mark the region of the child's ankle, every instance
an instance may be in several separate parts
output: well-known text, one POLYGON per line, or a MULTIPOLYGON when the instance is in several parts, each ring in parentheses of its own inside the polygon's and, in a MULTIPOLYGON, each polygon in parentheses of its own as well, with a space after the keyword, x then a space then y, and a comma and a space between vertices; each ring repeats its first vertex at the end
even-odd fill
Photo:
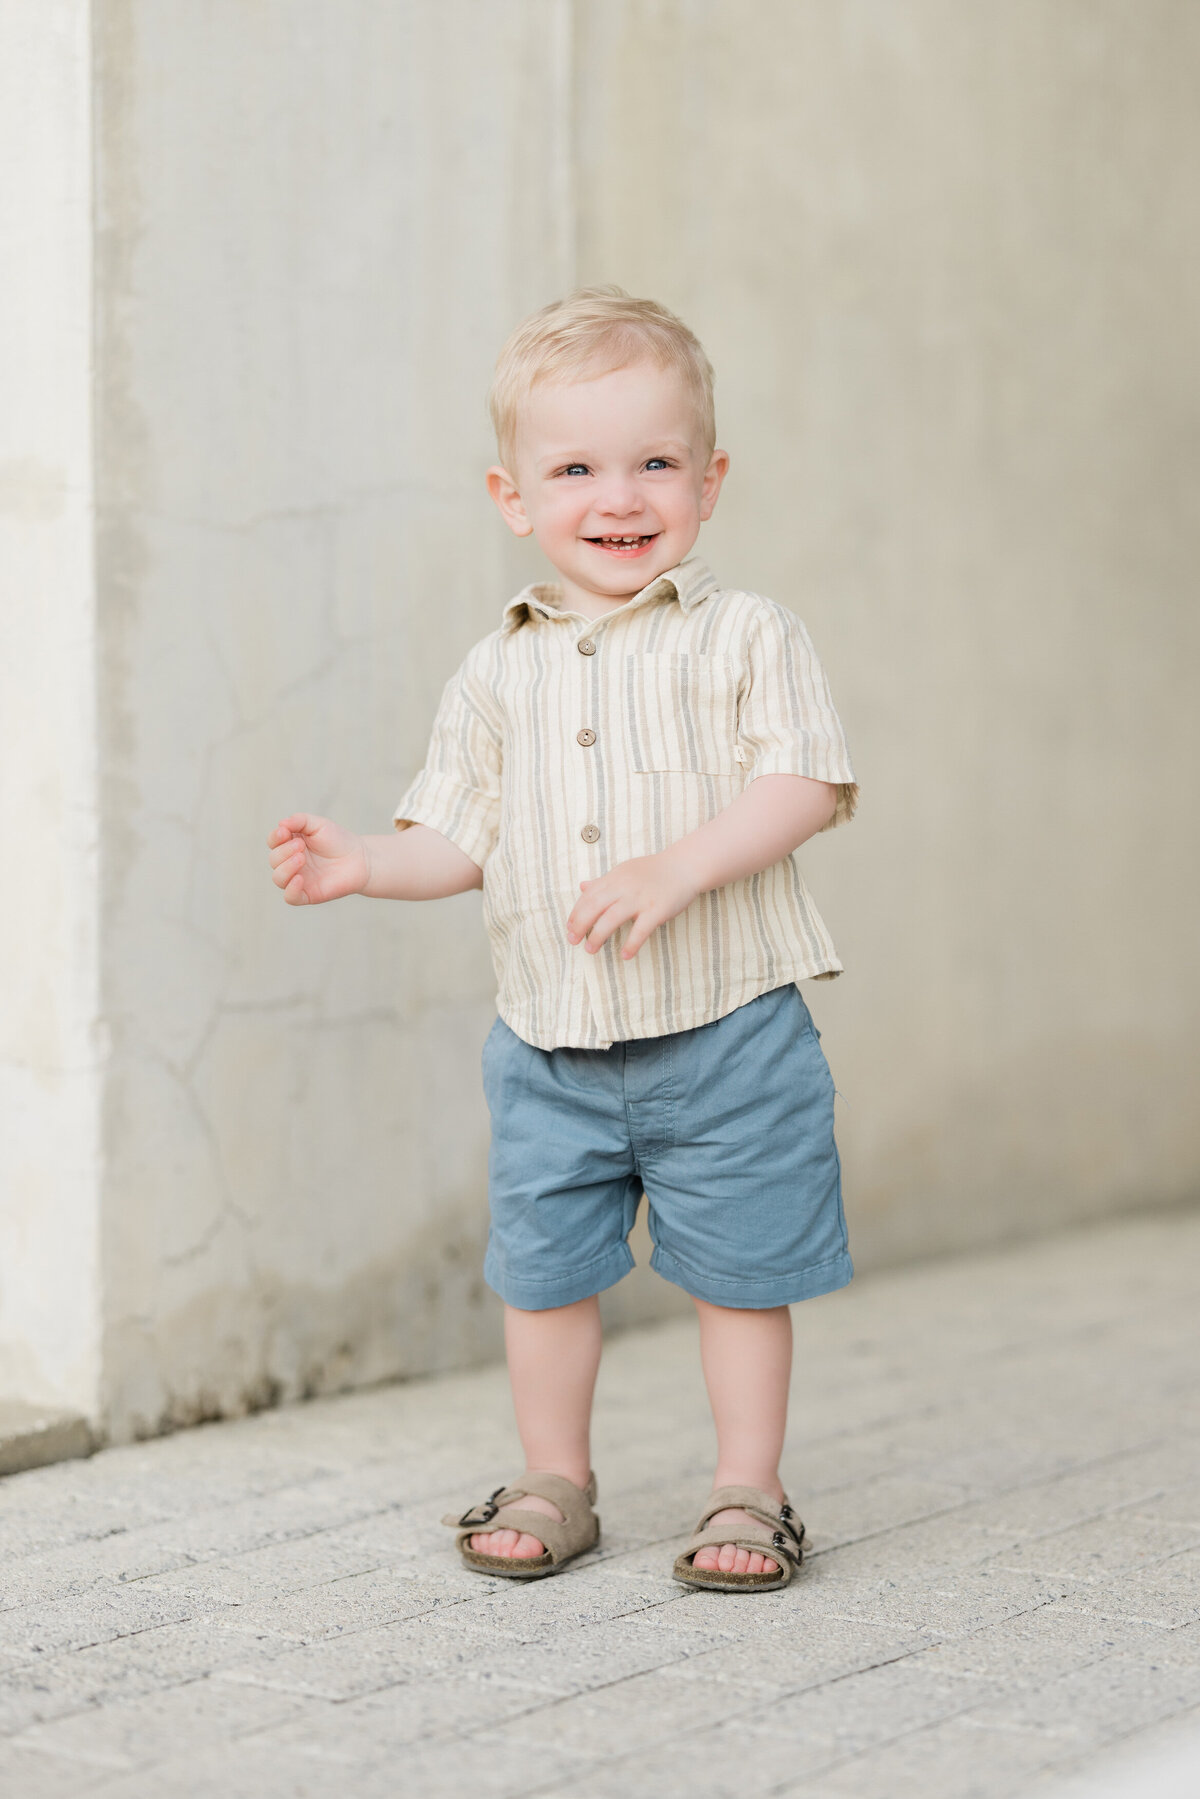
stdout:
POLYGON ((749 1477, 744 1469, 718 1466, 713 1481, 713 1491, 729 1486, 756 1488, 782 1501, 784 1494, 784 1488, 777 1472, 764 1478, 762 1469, 755 1471, 755 1478, 749 1477))
POLYGON ((566 1479, 582 1491, 587 1488, 591 1475, 590 1465, 561 1457, 543 1460, 528 1459, 526 1463, 526 1472, 552 1473, 566 1479))

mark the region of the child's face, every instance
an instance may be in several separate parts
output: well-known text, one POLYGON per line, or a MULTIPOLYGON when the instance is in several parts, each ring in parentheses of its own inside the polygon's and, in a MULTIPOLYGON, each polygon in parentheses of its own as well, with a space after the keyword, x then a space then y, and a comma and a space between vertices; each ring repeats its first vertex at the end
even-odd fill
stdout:
POLYGON ((572 591, 619 604, 685 558, 693 547, 702 521, 711 515, 729 460, 723 450, 706 453, 693 403, 680 374, 644 361, 591 379, 557 385, 539 384, 527 395, 519 415, 514 471, 494 467, 488 474, 488 488, 511 528, 519 535, 532 535, 562 578, 569 602, 572 591))

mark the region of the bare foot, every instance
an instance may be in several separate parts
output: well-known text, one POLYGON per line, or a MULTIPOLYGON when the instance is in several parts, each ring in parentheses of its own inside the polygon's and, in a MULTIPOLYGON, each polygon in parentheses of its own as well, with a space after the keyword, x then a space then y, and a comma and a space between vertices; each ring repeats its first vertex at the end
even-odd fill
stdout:
MULTIPOLYGON (((771 1575, 779 1571, 778 1563, 770 1557, 738 1547, 732 1542, 699 1549, 692 1558, 694 1568, 727 1572, 771 1575)), ((726 1509, 715 1514, 707 1529, 729 1528, 733 1535, 762 1531, 762 1523, 741 1509, 726 1509)))
MULTIPOLYGON (((545 1545, 531 1534, 511 1529, 475 1533, 469 1540, 469 1546, 476 1552, 504 1558, 536 1559, 545 1553, 545 1545)), ((563 1515, 558 1507, 537 1495, 528 1494, 517 1503, 521 1509, 540 1513, 556 1521, 562 1521, 563 1515)))

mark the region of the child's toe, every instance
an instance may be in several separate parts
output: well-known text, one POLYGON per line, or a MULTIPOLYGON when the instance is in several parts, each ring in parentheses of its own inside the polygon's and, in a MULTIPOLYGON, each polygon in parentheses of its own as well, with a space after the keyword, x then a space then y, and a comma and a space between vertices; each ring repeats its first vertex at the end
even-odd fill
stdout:
POLYGON ((478 1553, 509 1559, 526 1559, 540 1557, 544 1552, 544 1545, 532 1535, 511 1529, 496 1531, 476 1533, 469 1539, 469 1547, 478 1553))

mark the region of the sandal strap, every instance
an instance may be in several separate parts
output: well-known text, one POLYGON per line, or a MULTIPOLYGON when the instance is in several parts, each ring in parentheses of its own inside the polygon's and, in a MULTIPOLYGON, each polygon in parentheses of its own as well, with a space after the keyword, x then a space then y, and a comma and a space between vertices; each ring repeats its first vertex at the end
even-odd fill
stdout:
POLYGON ((760 1554, 773 1560, 781 1567, 801 1565, 802 1554, 799 1544, 781 1530, 770 1533, 765 1530, 760 1534, 718 1529, 697 1530, 681 1552, 681 1558, 691 1559, 700 1550, 707 1547, 718 1547, 731 1543, 737 1548, 760 1554))
POLYGON ((715 1543, 733 1542, 761 1553, 767 1552, 760 1541, 742 1543, 736 1536, 715 1534, 705 1530, 715 1515, 727 1509, 738 1509, 746 1512, 770 1531, 773 1546, 778 1546, 795 1564, 799 1562, 805 1527, 797 1517, 786 1496, 781 1502, 762 1490, 746 1486, 725 1486, 713 1492, 696 1524, 693 1541, 683 1553, 715 1543), (696 1541, 703 1534, 705 1542, 696 1541))
POLYGON ((497 1488, 488 1498, 461 1515, 447 1514, 441 1522, 459 1531, 459 1548, 474 1532, 513 1529, 541 1540, 554 1564, 591 1546, 598 1537, 598 1522, 594 1511, 597 1489, 594 1473, 590 1474, 586 1488, 580 1489, 564 1477, 548 1471, 527 1471, 513 1485, 497 1488), (519 1500, 533 1494, 557 1506, 563 1514, 561 1521, 520 1507, 519 1500))

